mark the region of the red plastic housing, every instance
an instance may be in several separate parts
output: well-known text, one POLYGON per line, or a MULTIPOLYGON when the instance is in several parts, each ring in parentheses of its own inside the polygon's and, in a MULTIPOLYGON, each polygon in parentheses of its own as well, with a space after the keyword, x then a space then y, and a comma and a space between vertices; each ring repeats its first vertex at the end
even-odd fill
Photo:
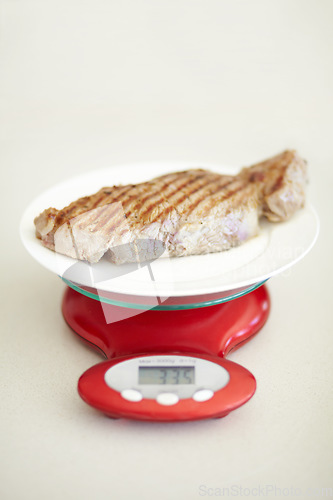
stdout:
MULTIPOLYGON (((227 385, 215 393, 213 398, 207 401, 198 403, 191 398, 181 400, 174 406, 162 406, 153 399, 144 399, 139 402, 131 402, 124 399, 119 392, 112 389, 105 383, 104 376, 106 372, 112 365, 136 356, 126 356, 101 363, 87 370, 79 379, 78 388, 81 398, 90 405, 111 417, 116 418, 122 417, 139 420, 164 421, 184 421, 223 417, 249 400, 255 392, 256 386, 255 378, 249 371, 237 364, 227 360, 207 355, 192 354, 191 356, 208 360, 223 366, 229 373, 230 379, 227 385)), ((168 352, 168 354, 180 354, 176 353, 168 352)), ((158 352, 154 354, 164 354, 158 352)))
POLYGON ((91 368, 80 377, 78 388, 81 397, 90 405, 110 416, 155 421, 171 421, 192 420, 224 416, 246 402, 254 394, 256 385, 254 377, 249 371, 237 364, 223 359, 231 350, 239 348, 261 329, 268 317, 270 304, 267 290, 264 285, 254 291, 244 296, 222 304, 203 308, 167 311, 154 309, 117 321, 117 317, 123 317, 123 308, 117 306, 104 304, 83 295, 69 288, 65 292, 62 309, 65 320, 82 339, 102 352, 109 360, 101 363, 91 368), (165 353, 198 357, 209 360, 221 365, 228 370, 230 377, 227 386, 216 392, 211 400, 199 403, 191 399, 180 400, 175 406, 165 407, 152 400, 145 399, 136 403, 127 401, 116 391, 107 386, 104 380, 104 374, 112 365, 133 357, 165 353), (114 321, 108 324, 105 319, 106 307, 108 317, 114 321))

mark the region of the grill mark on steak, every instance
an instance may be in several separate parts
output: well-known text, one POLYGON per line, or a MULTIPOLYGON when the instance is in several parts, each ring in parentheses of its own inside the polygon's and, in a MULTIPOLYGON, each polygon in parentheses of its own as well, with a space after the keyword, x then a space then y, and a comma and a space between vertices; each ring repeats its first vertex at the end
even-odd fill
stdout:
MULTIPOLYGON (((220 176, 217 174, 212 174, 208 172, 204 175, 200 175, 193 179, 182 187, 182 191, 178 189, 167 195, 167 199, 172 205, 175 210, 180 217, 186 216, 187 211, 187 207, 181 207, 181 205, 185 200, 190 198, 196 195, 201 191, 207 190, 208 186, 217 181, 220 176), (189 185, 194 185, 194 189, 189 190, 187 189, 189 185), (203 181, 205 183, 199 182, 199 185, 194 184, 199 181, 203 181), (209 180, 213 177, 212 181, 209 180)), ((162 192, 163 195, 166 196, 166 192, 162 192)))
MULTIPOLYGON (((217 194, 230 185, 235 180, 226 180, 222 182, 222 185, 217 185, 215 190, 211 192, 206 196, 198 197, 196 201, 194 201, 188 208, 187 206, 186 215, 190 215, 200 204, 205 203, 208 205, 212 205, 214 197, 217 194)), ((216 186, 216 181, 214 180, 212 181, 202 188, 202 190, 207 189, 208 185, 215 184, 216 186)), ((183 200, 186 198, 184 196, 183 200)))
POLYGON ((279 175, 271 189, 271 193, 272 193, 278 190, 282 187, 285 174, 288 167, 288 165, 285 165, 280 175, 279 175))
POLYGON ((210 210, 216 203, 218 199, 218 203, 219 202, 227 200, 231 196, 242 188, 243 184, 239 184, 238 188, 232 191, 228 191, 223 197, 219 196, 223 191, 231 185, 235 183, 240 181, 235 181, 235 179, 227 180, 221 183, 223 184, 217 186, 216 189, 207 196, 199 198, 190 205, 187 210, 187 216, 194 213, 195 209, 200 207, 206 211, 210 210))
POLYGON ((103 193, 101 193, 101 194, 96 200, 91 207, 92 210, 98 207, 101 201, 106 202, 107 205, 107 199, 106 199, 103 193))
POLYGON ((122 199, 121 197, 117 200, 122 203, 125 213, 125 207, 126 207, 134 200, 136 201, 136 205, 141 204, 142 200, 142 196, 147 192, 148 192, 150 196, 149 186, 148 183, 142 183, 137 185, 132 186, 130 190, 126 193, 128 196, 122 199), (138 192, 139 189, 139 194, 138 192))
MULTIPOLYGON (((165 200, 171 205, 169 210, 165 209, 162 213, 158 214, 152 221, 156 221, 157 220, 166 213, 169 213, 173 209, 177 210, 177 206, 170 201, 174 195, 178 194, 181 189, 187 192, 183 196, 182 200, 189 196, 200 188, 196 188, 192 191, 188 192, 188 188, 199 180, 205 177, 204 174, 201 174, 188 181, 179 186, 170 193, 166 195, 165 191, 167 186, 169 186, 173 183, 171 182, 165 185, 160 192, 160 196, 165 200)), ((140 214, 141 218, 142 217, 148 216, 156 206, 156 203, 152 203, 145 208, 140 214)), ((148 196, 147 200, 152 199, 153 195, 149 197, 148 196)))
MULTIPOLYGON (((97 221, 91 229, 91 232, 96 232, 107 226, 109 222, 114 222, 116 227, 116 221, 120 215, 121 220, 123 217, 122 213, 118 214, 118 213, 123 211, 119 210, 119 203, 111 203, 103 207, 99 207, 102 209, 98 211, 98 217, 97 221), (102 216, 106 214, 106 218, 102 216)), ((92 213, 93 220, 96 220, 96 218, 92 213)))
POLYGON ((135 186, 131 185, 126 185, 128 186, 123 186, 115 196, 114 196, 112 192, 110 194, 112 198, 110 199, 112 200, 111 203, 121 201, 119 200, 135 186))
POLYGON ((130 185, 124 186, 115 186, 112 188, 103 188, 94 195, 95 199, 93 203, 90 208, 91 209, 97 208, 100 206, 108 205, 116 202, 122 199, 123 196, 136 186, 130 185))

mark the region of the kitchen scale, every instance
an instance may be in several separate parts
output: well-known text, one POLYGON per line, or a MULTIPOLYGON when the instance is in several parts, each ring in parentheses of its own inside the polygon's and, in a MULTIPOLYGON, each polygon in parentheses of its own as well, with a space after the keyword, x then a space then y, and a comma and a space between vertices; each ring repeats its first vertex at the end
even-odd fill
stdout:
MULTIPOLYGON (((99 170, 67 181, 46 191, 29 206, 23 215, 20 228, 22 241, 31 255, 44 266, 61 277, 66 285, 61 311, 69 326, 83 341, 99 351, 107 359, 86 371, 79 380, 78 391, 84 401, 110 417, 154 421, 184 421, 223 417, 248 401, 254 394, 256 387, 255 378, 247 369, 226 359, 227 354, 245 344, 263 327, 269 315, 270 301, 265 282, 273 276, 286 270, 303 257, 311 249, 318 235, 319 223, 314 209, 308 204, 285 223, 270 223, 263 221, 260 234, 239 247, 221 253, 178 258, 159 258, 147 263, 116 266, 103 259, 94 265, 66 257, 44 248, 34 234, 33 218, 49 206, 61 208, 73 200, 96 191, 102 186, 143 181, 163 173, 191 168, 194 164, 154 164, 130 165, 99 170)), ((238 169, 205 164, 208 169, 227 174, 236 174, 238 169)))

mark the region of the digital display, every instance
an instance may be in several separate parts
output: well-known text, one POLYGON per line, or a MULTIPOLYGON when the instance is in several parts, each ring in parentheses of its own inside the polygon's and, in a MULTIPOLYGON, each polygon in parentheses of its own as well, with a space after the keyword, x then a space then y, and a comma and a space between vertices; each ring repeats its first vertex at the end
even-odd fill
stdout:
POLYGON ((148 367, 139 367, 139 384, 155 384, 159 385, 170 384, 195 384, 194 375, 194 366, 178 366, 148 367))

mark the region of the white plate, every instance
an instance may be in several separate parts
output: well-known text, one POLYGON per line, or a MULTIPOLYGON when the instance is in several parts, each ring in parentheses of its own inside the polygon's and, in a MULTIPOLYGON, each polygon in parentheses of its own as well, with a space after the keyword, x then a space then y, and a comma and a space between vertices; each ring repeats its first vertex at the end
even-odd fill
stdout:
MULTIPOLYGON (((307 204, 305 208, 297 212, 289 221, 281 223, 270 223, 262 219, 260 235, 238 247, 221 253, 175 258, 161 258, 139 269, 132 266, 132 271, 98 283, 92 283, 88 264, 82 264, 87 267, 87 272, 79 273, 75 281, 81 286, 94 286, 100 290, 142 296, 181 296, 207 294, 230 290, 258 283, 286 270, 306 255, 315 242, 319 229, 318 217, 311 205, 307 204)), ((54 207, 60 209, 81 196, 92 194, 104 186, 141 182, 166 173, 200 166, 224 174, 238 174, 239 168, 206 164, 174 163, 143 163, 117 166, 91 172, 68 180, 46 191, 33 201, 26 210, 21 221, 20 232, 23 243, 30 254, 44 267, 61 276, 77 261, 73 259, 56 253, 42 246, 41 242, 35 237, 34 218, 47 207, 54 207)), ((120 266, 102 261, 95 265, 99 275, 105 268, 107 277, 119 272, 120 266)))

